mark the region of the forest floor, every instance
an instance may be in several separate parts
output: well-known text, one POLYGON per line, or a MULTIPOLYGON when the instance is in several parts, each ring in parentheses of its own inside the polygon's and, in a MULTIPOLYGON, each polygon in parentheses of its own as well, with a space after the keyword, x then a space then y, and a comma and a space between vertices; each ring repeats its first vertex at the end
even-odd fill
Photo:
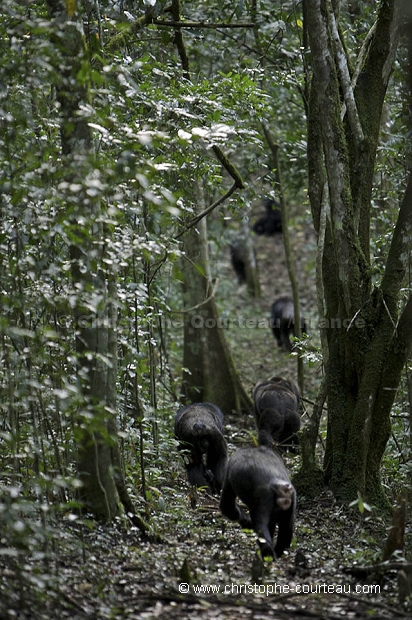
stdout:
MULTIPOLYGON (((85 519, 50 523, 58 532, 46 546, 43 554, 20 555, 17 559, 0 557, 0 619, 43 620, 66 619, 123 620, 167 618, 211 620, 215 619, 320 618, 334 620, 340 618, 411 618, 411 608, 400 604, 396 570, 368 576, 353 571, 357 568, 377 564, 390 524, 375 512, 363 514, 338 503, 327 489, 315 500, 299 497, 294 541, 291 548, 278 561, 262 564, 257 553, 256 536, 223 518, 218 510, 218 499, 200 491, 194 496, 188 485, 180 457, 169 458, 173 439, 169 439, 169 451, 153 472, 152 506, 150 523, 157 537, 143 540, 140 531, 121 520, 115 526, 102 526, 85 519)), ((275 296, 289 291, 281 236, 255 239, 263 296, 251 300, 244 287, 239 287, 231 270, 228 253, 217 261, 219 280, 217 294, 220 311, 236 318, 227 335, 243 384, 250 393, 255 381, 277 374, 296 380, 296 360, 275 347, 271 332, 257 326, 257 318, 268 317, 275 296)), ((301 291, 301 304, 306 316, 316 317, 314 278, 315 241, 309 225, 295 226, 293 242, 301 291)), ((254 431, 253 420, 245 416, 239 419, 232 416, 225 425, 230 454, 241 444, 250 443, 254 431)), ((305 394, 308 412, 321 377, 321 365, 317 362, 306 369, 305 394)), ((292 474, 299 468, 299 455, 286 455, 286 463, 292 474)), ((314 332, 314 347, 320 345, 314 332)), ((172 428, 173 411, 167 424, 172 428)), ((318 448, 322 457, 322 437, 318 448)))

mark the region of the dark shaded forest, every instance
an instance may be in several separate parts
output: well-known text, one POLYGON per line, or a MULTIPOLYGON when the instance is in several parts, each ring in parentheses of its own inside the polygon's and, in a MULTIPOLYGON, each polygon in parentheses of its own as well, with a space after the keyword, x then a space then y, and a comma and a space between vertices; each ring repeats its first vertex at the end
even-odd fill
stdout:
POLYGON ((412 331, 411 249, 412 245, 411 124, 412 53, 411 9, 407 0, 238 2, 127 0, 4 0, 0 9, 0 286, 0 618, 217 618, 248 617, 379 618, 410 617, 412 597, 411 524, 412 384, 410 374, 412 331))

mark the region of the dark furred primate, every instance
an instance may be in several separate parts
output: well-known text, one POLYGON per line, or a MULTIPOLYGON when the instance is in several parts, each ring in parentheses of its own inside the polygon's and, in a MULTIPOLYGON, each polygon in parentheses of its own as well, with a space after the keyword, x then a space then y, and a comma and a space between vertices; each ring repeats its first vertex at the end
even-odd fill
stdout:
POLYGON ((223 423, 224 417, 222 411, 215 405, 208 403, 194 403, 180 408, 176 415, 174 428, 176 437, 179 441, 181 449, 187 449, 189 453, 186 467, 189 483, 198 487, 208 486, 212 493, 219 493, 223 482, 227 461, 227 445, 223 433, 223 423))
POLYGON ((263 446, 237 450, 229 460, 220 502, 220 508, 223 515, 234 521, 238 521, 243 528, 253 528, 258 537, 258 543, 263 557, 280 557, 285 549, 289 548, 292 540, 295 519, 296 501, 296 493, 283 462, 280 456, 272 450, 263 446), (246 504, 250 515, 246 515, 236 502, 236 497, 246 504), (276 524, 278 528, 276 545, 272 546, 276 524))
POLYGON ((267 197, 263 202, 263 205, 265 209, 265 213, 256 221, 253 227, 253 231, 258 235, 272 236, 282 232, 282 226, 280 204, 276 201, 267 197))
POLYGON ((239 284, 242 284, 246 282, 246 249, 244 241, 240 239, 234 239, 230 245, 230 250, 231 262, 234 270, 238 277, 239 284))
POLYGON ((296 446, 299 442, 296 433, 300 430, 301 422, 299 411, 300 405, 300 392, 298 387, 293 383, 281 377, 272 377, 271 379, 260 381, 255 385, 253 393, 255 419, 258 432, 258 443, 269 447, 276 443, 281 448, 288 448, 294 452, 296 446))
POLYGON ((240 233, 232 237, 230 244, 230 257, 233 268, 237 275, 239 285, 246 284, 249 292, 253 296, 258 295, 259 287, 257 263, 255 249, 253 243, 253 239, 246 223, 242 223, 242 228, 240 233))
MULTIPOLYGON (((295 334, 295 323, 293 301, 290 296, 281 296, 272 304, 271 313, 270 325, 278 345, 279 346, 289 351, 292 351, 292 344, 290 340, 290 336, 295 334)), ((306 324, 303 318, 301 318, 301 328, 302 332, 307 332, 306 324)))

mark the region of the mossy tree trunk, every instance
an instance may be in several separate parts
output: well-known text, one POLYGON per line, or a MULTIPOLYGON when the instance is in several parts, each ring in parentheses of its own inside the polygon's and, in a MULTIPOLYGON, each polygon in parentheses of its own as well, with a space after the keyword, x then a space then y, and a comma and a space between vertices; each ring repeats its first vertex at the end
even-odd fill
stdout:
POLYGON ((183 268, 184 280, 184 347, 182 393, 185 402, 211 402, 219 406, 225 414, 244 411, 252 412, 252 405, 250 399, 242 387, 226 340, 224 325, 220 319, 214 296, 214 292, 209 265, 206 217, 198 223, 196 228, 192 227, 185 235, 184 244, 186 260, 183 268))
POLYGON ((321 222, 326 220, 325 234, 322 240, 322 280, 325 310, 324 322, 326 337, 324 341, 328 411, 328 429, 325 459, 325 479, 338 497, 347 500, 356 499, 358 493, 374 504, 386 503, 380 480, 380 464, 390 433, 390 411, 412 338, 412 301, 410 297, 398 317, 399 298, 410 256, 412 240, 412 180, 408 184, 400 209, 382 281, 372 287, 370 256, 370 225, 373 176, 383 103, 397 46, 400 14, 395 0, 381 2, 375 24, 366 38, 355 71, 350 75, 347 58, 332 3, 326 0, 305 1, 304 12, 310 43, 312 76, 308 123, 309 190, 313 219, 317 233, 321 233, 321 222))
POLYGON ((89 106, 88 61, 81 20, 77 15, 68 15, 68 4, 63 0, 47 0, 51 23, 51 35, 56 51, 56 95, 59 103, 63 188, 67 215, 66 222, 73 289, 73 310, 76 333, 76 357, 79 400, 77 404, 78 422, 75 432, 78 445, 78 472, 82 485, 80 496, 86 509, 99 519, 110 520, 119 514, 119 501, 113 474, 111 444, 117 439, 112 436, 115 429, 116 375, 116 360, 112 356, 115 349, 111 343, 115 329, 115 313, 110 311, 108 285, 111 275, 105 271, 104 215, 102 204, 95 191, 88 191, 87 178, 99 179, 94 159, 93 138, 86 110, 89 106))
MULTIPOLYGON (((187 260, 183 267, 184 283, 184 343, 182 389, 183 400, 187 402, 211 402, 219 406, 225 414, 235 411, 253 411, 252 403, 242 386, 234 365, 219 316, 215 300, 209 264, 206 214, 213 210, 238 189, 244 188, 243 182, 234 164, 230 162, 219 146, 215 143, 211 150, 233 181, 232 187, 212 205, 202 211, 200 207, 204 205, 202 183, 200 179, 193 183, 197 194, 193 199, 196 213, 184 234, 184 247, 187 260), (196 227, 192 224, 196 221, 196 227)), ((181 63, 184 78, 190 81, 190 68, 182 28, 176 27, 174 41, 181 63)), ((258 282, 254 256, 250 256, 247 276, 248 288, 252 294, 258 294, 258 282)), ((182 3, 178 0, 171 0, 171 12, 176 23, 182 20, 182 3)), ((250 244, 247 252, 254 252, 250 244)))

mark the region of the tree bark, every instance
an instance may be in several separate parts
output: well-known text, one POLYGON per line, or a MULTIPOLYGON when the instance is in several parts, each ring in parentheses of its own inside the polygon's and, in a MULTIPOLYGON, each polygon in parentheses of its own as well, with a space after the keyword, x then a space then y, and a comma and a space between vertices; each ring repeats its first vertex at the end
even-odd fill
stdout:
POLYGON ((103 239, 102 209, 100 199, 89 195, 84 180, 93 168, 93 138, 88 119, 82 111, 89 103, 88 81, 83 77, 80 81, 79 76, 88 62, 81 19, 67 14, 67 3, 63 0, 47 0, 51 21, 51 36, 56 48, 56 73, 60 76, 55 91, 60 105, 60 132, 65 181, 71 189, 65 196, 69 235, 71 240, 70 253, 73 288, 76 293, 73 313, 76 332, 76 359, 79 390, 77 439, 78 443, 78 471, 82 485, 80 496, 86 510, 99 519, 110 520, 119 514, 119 502, 112 470, 111 443, 117 439, 110 435, 115 429, 115 402, 116 360, 111 355, 110 339, 115 331, 114 312, 109 318, 107 280, 104 264, 105 249, 103 239))
POLYGON ((184 237, 186 264, 183 270, 184 276, 184 348, 182 389, 183 399, 187 402, 211 402, 219 406, 225 414, 244 411, 252 412, 252 403, 242 386, 233 362, 225 336, 223 324, 220 320, 214 297, 214 292, 210 277, 207 241, 207 232, 206 217, 198 223, 197 229, 191 228, 184 237))
POLYGON ((385 275, 380 285, 372 290, 370 263, 370 226, 373 173, 383 104, 397 45, 399 20, 398 3, 394 0, 381 3, 376 22, 366 40, 366 48, 361 51, 358 78, 355 84, 348 79, 349 71, 333 8, 327 0, 313 0, 305 3, 313 72, 309 109, 308 128, 309 184, 311 205, 315 229, 320 233, 325 196, 323 186, 326 173, 330 213, 326 219, 321 272, 325 305, 326 339, 324 343, 328 408, 328 432, 324 465, 326 481, 340 498, 353 501, 359 492, 372 504, 384 504, 385 498, 380 482, 380 464, 390 432, 390 410, 412 337, 411 328, 406 327, 412 301, 408 301, 398 324, 398 303, 412 239, 412 220, 410 183, 403 201, 387 261, 385 275), (342 112, 342 95, 346 105, 342 112))

